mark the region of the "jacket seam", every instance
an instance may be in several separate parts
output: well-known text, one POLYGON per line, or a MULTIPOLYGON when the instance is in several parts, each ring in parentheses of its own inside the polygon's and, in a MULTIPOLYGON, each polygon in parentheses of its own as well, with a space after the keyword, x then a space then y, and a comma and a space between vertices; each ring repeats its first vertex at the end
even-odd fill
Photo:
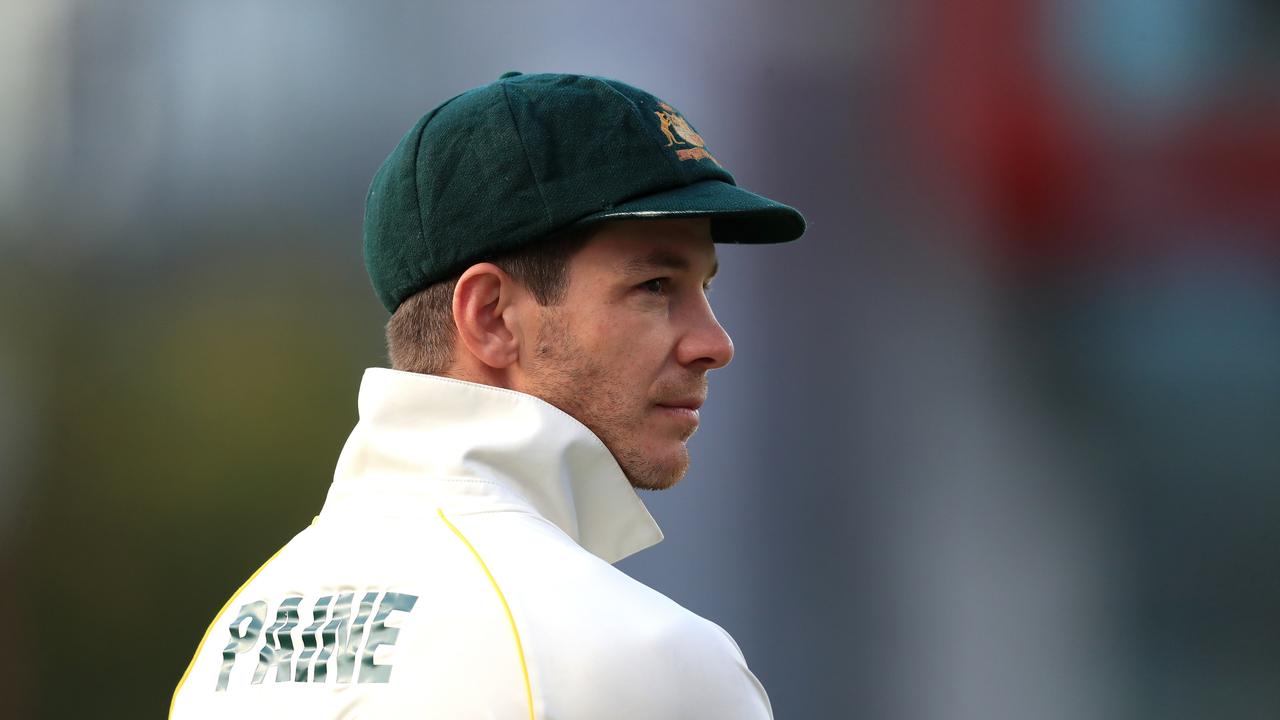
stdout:
POLYGON ((437 508, 437 514, 439 518, 465 546, 479 565, 490 583, 501 605, 508 620, 515 644, 522 675, 528 709, 528 716, 530 720, 536 720, 534 708, 532 691, 527 662, 522 642, 514 616, 506 599, 497 581, 478 551, 465 536, 447 517, 442 508, 437 508))

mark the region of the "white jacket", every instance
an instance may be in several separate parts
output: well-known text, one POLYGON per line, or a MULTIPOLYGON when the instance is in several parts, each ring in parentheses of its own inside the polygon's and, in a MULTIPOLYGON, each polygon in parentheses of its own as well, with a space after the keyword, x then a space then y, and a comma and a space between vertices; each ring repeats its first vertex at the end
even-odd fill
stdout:
POLYGON ((612 567, 612 563, 660 541, 663 535, 602 441, 572 417, 532 396, 499 388, 385 369, 366 370, 359 396, 360 419, 340 456, 328 498, 319 516, 244 583, 215 617, 174 694, 170 718, 383 718, 611 720, 753 720, 773 717, 766 694, 728 633, 612 567))

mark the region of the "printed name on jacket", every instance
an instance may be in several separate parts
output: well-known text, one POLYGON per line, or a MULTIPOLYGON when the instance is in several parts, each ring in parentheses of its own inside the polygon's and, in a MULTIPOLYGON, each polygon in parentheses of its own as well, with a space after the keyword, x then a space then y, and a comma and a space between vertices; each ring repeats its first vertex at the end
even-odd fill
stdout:
POLYGON ((392 664, 375 662, 375 651, 394 645, 400 632, 399 626, 418 600, 417 596, 405 593, 372 590, 365 592, 356 608, 354 592, 322 596, 310 604, 308 624, 303 627, 304 596, 289 596, 275 610, 273 622, 263 632, 269 608, 266 600, 243 603, 236 616, 226 627, 228 642, 223 651, 216 691, 227 691, 235 663, 252 660, 256 647, 256 663, 250 683, 260 684, 274 673, 273 682, 322 683, 387 683, 391 677, 392 664))

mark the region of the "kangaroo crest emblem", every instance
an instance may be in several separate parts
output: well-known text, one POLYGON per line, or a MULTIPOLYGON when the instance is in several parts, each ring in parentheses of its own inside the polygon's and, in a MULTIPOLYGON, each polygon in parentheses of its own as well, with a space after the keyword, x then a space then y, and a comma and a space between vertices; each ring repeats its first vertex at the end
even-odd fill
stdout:
POLYGON ((677 111, 665 102, 659 102, 660 110, 654 112, 659 121, 659 128, 668 141, 665 147, 673 147, 683 145, 688 147, 676 147, 675 151, 678 158, 683 161, 688 160, 708 159, 720 166, 720 164, 705 148, 705 141, 687 122, 677 111))

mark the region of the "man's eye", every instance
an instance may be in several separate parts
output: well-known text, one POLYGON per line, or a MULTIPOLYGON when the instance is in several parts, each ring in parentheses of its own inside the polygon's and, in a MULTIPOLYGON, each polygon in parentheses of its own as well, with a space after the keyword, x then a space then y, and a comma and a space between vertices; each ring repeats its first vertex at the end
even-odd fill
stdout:
POLYGON ((639 285, 639 288, 654 294, 662 294, 667 290, 668 280, 665 278, 655 278, 647 281, 639 285))

